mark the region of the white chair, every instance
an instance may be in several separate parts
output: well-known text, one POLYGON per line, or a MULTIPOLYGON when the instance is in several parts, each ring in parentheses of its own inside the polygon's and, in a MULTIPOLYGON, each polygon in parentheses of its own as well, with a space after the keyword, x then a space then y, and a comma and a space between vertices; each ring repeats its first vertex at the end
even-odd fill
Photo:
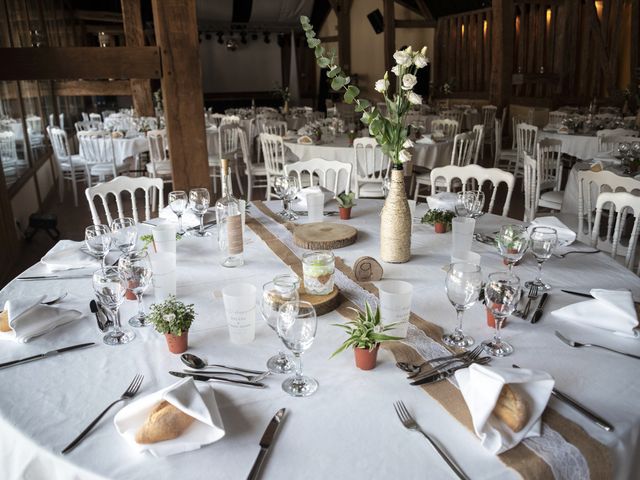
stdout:
POLYGON ((459 127, 456 133, 462 130, 464 115, 464 109, 453 109, 449 110, 442 111, 440 115, 441 119, 446 119, 453 120, 457 122, 459 127))
POLYGON ((452 165, 448 166, 434 168, 431 173, 431 184, 435 186, 446 185, 446 190, 450 192, 455 181, 458 180, 462 185, 462 191, 466 191, 466 188, 470 181, 476 181, 481 190, 486 182, 490 183, 491 194, 488 207, 487 212, 492 213, 498 188, 501 183, 505 183, 507 190, 501 216, 507 216, 509 210, 511 198, 515 181, 514 175, 508 172, 495 168, 484 168, 477 165, 457 166, 452 165))
MULTIPOLYGON (((482 124, 484 128, 484 144, 489 144, 491 153, 491 158, 494 158, 495 152, 495 138, 494 134, 495 122, 497 111, 497 107, 492 105, 486 105, 481 108, 482 116, 482 124)), ((484 145, 482 145, 480 152, 481 158, 484 158, 484 145)))
MULTIPOLYGON (((639 141, 637 137, 638 132, 632 130, 621 128, 615 129, 606 129, 600 130, 596 132, 596 136, 598 141, 598 151, 601 152, 611 150, 614 148, 608 149, 607 145, 603 143, 603 139, 607 139, 608 143, 612 143, 612 139, 618 137, 620 138, 625 137, 632 137, 632 141, 639 141)), ((628 141, 627 139, 622 141, 628 141)))
POLYGON ((246 133, 243 129, 238 129, 238 138, 241 152, 245 167, 245 174, 247 178, 247 200, 249 203, 252 199, 252 192, 254 188, 268 188, 266 167, 264 163, 254 163, 253 160, 246 133))
POLYGON ((103 120, 102 116, 100 114, 96 113, 90 113, 89 116, 89 121, 98 122, 102 122, 103 120))
POLYGON ((97 177, 99 182, 103 182, 109 177, 116 177, 129 170, 129 163, 118 163, 115 156, 113 140, 110 134, 99 132, 80 132, 78 135, 80 154, 86 161, 86 168, 87 186, 92 187, 93 177, 97 177))
POLYGON ((240 120, 239 116, 233 115, 225 115, 221 120, 220 126, 232 124, 235 125, 239 125, 240 121, 240 120))
POLYGON ((279 121, 283 118, 276 112, 267 112, 265 113, 260 113, 256 115, 256 126, 258 134, 260 133, 264 133, 264 124, 268 122, 279 121))
MULTIPOLYGON (((167 135, 166 130, 152 130, 147 133, 147 137, 149 149, 149 162, 145 167, 150 178, 161 178, 164 183, 172 183, 172 168, 168 153, 167 135)), ((156 206, 155 189, 152 193, 152 209, 156 206)))
POLYGON ((161 178, 133 177, 118 177, 110 181, 86 188, 85 195, 89 204, 93 223, 111 225, 113 218, 109 206, 109 196, 114 196, 117 210, 117 217, 131 216, 138 223, 138 211, 136 199, 136 191, 140 189, 144 191, 145 220, 148 221, 151 217, 151 190, 157 190, 159 201, 159 211, 164 207, 163 198, 163 182, 161 178), (130 197, 132 213, 131 215, 125 215, 122 202, 122 192, 128 192, 130 197), (96 196, 100 197, 106 217, 106 222, 102 222, 99 215, 94 201, 96 196))
POLYGON ((539 192, 539 207, 548 208, 554 210, 561 210, 564 193, 561 189, 563 168, 562 170, 562 141, 558 139, 541 139, 537 145, 537 161, 539 192))
MULTIPOLYGON (((513 169, 515 165, 517 157, 517 150, 511 149, 506 150, 502 148, 503 128, 504 123, 496 118, 494 132, 495 140, 495 151, 493 168, 500 168, 508 171, 513 169)), ((506 112, 505 108, 504 112, 506 112)))
MULTIPOLYGON (((215 135, 208 137, 208 159, 213 186, 213 192, 217 194, 217 178, 221 178, 220 169, 221 164, 220 160, 224 158, 230 161, 234 160, 239 147, 237 130, 239 124, 221 124, 215 135)), ((244 192, 240 180, 238 167, 236 162, 234 167, 237 181, 242 194, 244 192)))
POLYGON ((452 138, 459 133, 460 128, 460 124, 456 120, 448 119, 434 119, 431 123, 431 132, 439 131, 443 133, 446 138, 452 138))
POLYGON ((627 143, 640 142, 640 138, 628 136, 608 135, 598 135, 598 152, 611 152, 616 155, 618 147, 621 143, 627 143))
POLYGON ((338 161, 330 161, 320 158, 315 158, 308 160, 284 165, 285 175, 294 174, 298 179, 300 185, 305 185, 312 186, 316 184, 326 189, 331 191, 336 195, 342 192, 349 193, 351 180, 352 164, 338 161), (306 173, 308 181, 304 179, 306 173))
POLYGON ((538 131, 538 127, 524 123, 520 123, 516 125, 516 135, 517 155, 515 167, 513 172, 515 176, 520 176, 522 175, 521 171, 525 152, 531 155, 535 155, 535 148, 537 143, 538 131))
POLYGON ((90 121, 90 117, 89 116, 86 112, 82 112, 81 114, 82 118, 82 121, 86 122, 90 121))
POLYGON ((109 116, 115 114, 116 112, 112 110, 104 110, 102 113, 102 121, 106 120, 109 116))
POLYGON ((384 182, 388 175, 390 164, 389 160, 383 153, 375 138, 369 137, 355 138, 353 144, 354 153, 353 162, 353 168, 355 168, 355 188, 356 198, 384 198, 384 182))
POLYGON ((74 125, 77 133, 84 131, 98 131, 103 130, 104 127, 102 122, 91 121, 87 120, 88 121, 75 122, 74 125))
POLYGON ((222 120, 225 116, 224 114, 216 113, 212 113, 207 116, 207 119, 209 123, 216 127, 216 128, 220 126, 222 122, 222 120))
POLYGON ((284 137, 287 131, 287 122, 278 120, 267 120, 262 125, 262 133, 266 133, 274 135, 278 135, 284 137))
POLYGON ((86 175, 86 163, 83 157, 72 153, 69 144, 67 134, 63 129, 55 127, 49 127, 47 130, 52 147, 56 163, 59 187, 59 198, 61 203, 64 198, 64 181, 67 180, 71 182, 74 199, 74 205, 78 207, 77 182, 82 181, 87 182, 86 175))
POLYGON ((316 111, 306 111, 304 115, 306 119, 309 123, 323 120, 325 118, 325 114, 324 112, 316 111))
POLYGON ((475 143, 474 147, 473 156, 473 163, 478 165, 478 160, 482 155, 482 153, 485 141, 485 130, 484 125, 479 124, 473 126, 472 134, 473 134, 475 143))
POLYGON ((12 178, 17 176, 18 168, 18 158, 15 135, 13 131, 0 131, 0 157, 2 164, 2 166, 5 177, 12 178))
POLYGON ((273 179, 274 176, 278 176, 283 174, 285 161, 284 158, 285 153, 283 140, 281 136, 264 133, 260 133, 259 139, 264 157, 267 180, 267 200, 271 200, 272 191, 274 190, 273 179))
POLYGON ((558 127, 562 125, 564 120, 568 117, 568 116, 567 112, 559 111, 553 111, 549 113, 549 118, 548 125, 554 127, 558 127))

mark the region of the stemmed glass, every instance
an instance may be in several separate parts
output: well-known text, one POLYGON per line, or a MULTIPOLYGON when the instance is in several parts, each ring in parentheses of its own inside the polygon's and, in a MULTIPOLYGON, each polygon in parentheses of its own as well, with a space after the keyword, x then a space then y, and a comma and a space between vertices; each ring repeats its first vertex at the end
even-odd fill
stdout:
POLYGON ((98 224, 100 225, 91 225, 85 228, 85 243, 90 253, 100 259, 102 270, 105 270, 104 260, 110 249, 113 241, 109 227, 106 225, 98 224))
POLYGON ((304 397, 313 394, 318 388, 318 381, 302 374, 302 353, 311 347, 316 334, 317 326, 317 318, 314 308, 310 303, 302 301, 291 301, 280 306, 277 323, 277 331, 284 344, 294 355, 296 363, 296 371, 294 376, 288 378, 283 382, 282 387, 285 392, 292 396, 304 397))
POLYGON ((173 191, 169 193, 168 199, 169 205, 174 214, 178 217, 178 234, 182 235, 185 233, 183 228, 182 217, 188 206, 189 200, 186 191, 173 191))
POLYGON ((135 333, 129 330, 122 329, 118 310, 123 301, 127 287, 127 283, 119 268, 110 266, 96 271, 93 275, 93 288, 100 304, 104 306, 109 312, 113 323, 113 329, 103 337, 104 344, 113 345, 126 344, 135 338, 135 333))
POLYGON ((193 233, 194 235, 202 237, 211 236, 210 232, 204 230, 204 217, 210 205, 210 198, 208 190, 205 188, 197 188, 190 190, 189 197, 190 204, 193 211, 199 218, 199 222, 200 222, 198 231, 193 233))
MULTIPOLYGON (((260 310, 263 317, 269 326, 277 333, 277 324, 279 312, 279 308, 285 303, 291 301, 297 301, 299 298, 298 292, 299 280, 297 276, 290 275, 284 276, 277 276, 273 281, 266 283, 263 287, 262 298, 260 304, 260 310)), ((268 369, 273 373, 290 373, 294 368, 293 358, 280 350, 277 355, 272 356, 267 362, 268 369)))
POLYGON ((274 178, 274 188, 276 195, 280 197, 283 203, 283 209, 280 213, 281 216, 291 220, 295 220, 299 217, 290 209, 290 202, 300 190, 300 185, 297 177, 281 175, 274 178))
POLYGON ((499 357, 509 356, 513 351, 513 347, 509 344, 501 339, 500 329, 504 319, 512 313, 516 307, 520 299, 521 292, 520 279, 509 272, 497 272, 489 275, 488 281, 485 287, 485 301, 486 305, 491 311, 495 318, 495 333, 493 339, 483 342, 484 350, 492 356, 499 357))
POLYGON ((137 231, 136 224, 133 218, 124 217, 114 219, 111 225, 112 237, 115 243, 115 246, 125 255, 134 250, 137 240, 137 231))
POLYGON ((445 288, 449 300, 456 310, 458 325, 453 333, 444 334, 442 338, 444 343, 451 346, 462 347, 468 347, 474 343, 474 339, 468 336, 465 336, 462 327, 462 323, 464 311, 470 308, 478 299, 482 286, 482 279, 480 266, 469 263, 453 263, 449 267, 445 282, 445 288))
POLYGON ((530 236, 530 250, 534 255, 538 264, 538 274, 534 281, 528 281, 525 283, 525 287, 529 288, 534 285, 538 287, 538 290, 550 290, 551 286, 542 281, 542 268, 543 264, 551 255, 557 244, 557 232, 554 228, 546 227, 535 227, 530 236))
POLYGON ((134 327, 145 327, 147 326, 142 297, 151 282, 152 274, 152 269, 148 254, 146 250, 139 250, 123 255, 118 262, 118 267, 127 282, 127 287, 135 294, 138 304, 138 313, 129 319, 128 323, 134 327))
POLYGON ((463 217, 477 218, 483 215, 483 209, 485 201, 485 197, 483 192, 479 190, 470 190, 458 193, 457 204, 456 202, 455 210, 457 215, 463 217))
POLYGON ((498 249, 508 266, 510 274, 514 264, 521 260, 527 249, 529 244, 529 236, 525 227, 521 225, 503 225, 496 236, 495 241, 498 249))

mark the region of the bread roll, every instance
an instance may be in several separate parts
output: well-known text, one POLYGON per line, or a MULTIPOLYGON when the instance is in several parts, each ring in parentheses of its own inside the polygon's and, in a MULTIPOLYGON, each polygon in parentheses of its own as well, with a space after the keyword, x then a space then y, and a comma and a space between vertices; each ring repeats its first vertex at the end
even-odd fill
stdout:
POLYGON ((499 396, 495 407, 493 413, 497 418, 506 424, 509 428, 515 432, 521 431, 525 426, 529 419, 529 414, 527 405, 521 394, 507 384, 505 384, 502 389, 499 396))
POLYGON ((9 324, 9 312, 5 310, 1 312, 0 313, 0 332, 7 332, 11 331, 11 328, 9 324))
POLYGON ((151 410, 147 419, 143 425, 136 434, 135 441, 141 444, 148 444, 168 440, 179 437, 193 422, 194 418, 186 414, 168 402, 163 400, 151 410))

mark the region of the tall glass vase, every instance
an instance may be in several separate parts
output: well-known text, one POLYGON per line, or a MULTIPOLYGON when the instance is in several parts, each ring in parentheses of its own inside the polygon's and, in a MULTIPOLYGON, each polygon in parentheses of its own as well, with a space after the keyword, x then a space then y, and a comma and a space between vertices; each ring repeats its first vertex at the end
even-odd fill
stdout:
POLYGON ((383 261, 390 263, 404 263, 410 260, 411 252, 411 214, 406 195, 404 183, 404 172, 401 164, 392 166, 391 181, 387 197, 381 213, 381 227, 380 231, 381 239, 381 257, 383 261))

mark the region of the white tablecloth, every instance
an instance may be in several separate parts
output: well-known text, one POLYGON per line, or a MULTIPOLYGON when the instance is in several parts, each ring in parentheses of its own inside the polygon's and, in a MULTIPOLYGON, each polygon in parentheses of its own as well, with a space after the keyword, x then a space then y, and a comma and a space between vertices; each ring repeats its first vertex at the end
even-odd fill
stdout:
MULTIPOLYGON (((112 421, 116 406, 78 448, 63 458, 58 453, 108 403, 119 396, 137 372, 145 375, 140 395, 149 394, 177 381, 166 372, 182 368, 178 356, 168 353, 164 338, 149 328, 136 330, 137 338, 125 347, 104 346, 87 306, 92 294, 90 278, 66 281, 13 282, 0 292, 0 299, 61 288, 71 293, 61 305, 84 310, 86 317, 27 344, 2 343, 1 362, 84 341, 97 341, 98 347, 4 370, 0 387, 0 478, 82 479, 99 477, 128 479, 203 478, 232 479, 245 478, 259 449, 258 442, 267 424, 278 408, 287 407, 288 413, 264 467, 262 478, 349 479, 356 478, 451 479, 451 471, 421 436, 403 429, 393 409, 393 401, 402 399, 426 430, 436 436, 473 479, 518 479, 517 473, 504 467, 500 460, 483 449, 475 435, 449 416, 441 406, 421 389, 410 386, 387 352, 381 351, 377 368, 369 372, 357 371, 350 351, 330 360, 329 356, 345 338, 342 330, 330 325, 344 320, 337 312, 320 317, 316 341, 304 357, 304 371, 320 380, 319 392, 305 400, 289 397, 279 389, 283 376, 267 377, 268 390, 255 390, 215 384, 214 388, 227 434, 221 441, 196 451, 160 459, 134 453, 116 432, 112 421)), ((606 433, 563 404, 551 399, 551 407, 575 422, 612 450, 617 479, 637 478, 640 461, 638 436, 640 429, 638 361, 595 349, 572 350, 552 336, 556 327, 577 339, 590 337, 579 328, 560 325, 545 315, 537 326, 513 319, 503 333, 516 350, 513 356, 492 362, 499 366, 518 365, 546 370, 556 378, 556 387, 577 398, 616 426, 614 433, 606 433)), ((189 335, 190 350, 213 362, 258 368, 281 346, 270 328, 258 318, 255 342, 240 347, 229 342, 220 290, 232 282, 249 282, 258 287, 287 268, 248 228, 244 267, 222 269, 214 238, 188 238, 178 242, 178 297, 195 304, 198 315, 189 335)), ((384 264, 385 280, 402 279, 414 284, 413 310, 428 320, 451 330, 455 325, 455 313, 444 292, 444 266, 449 260, 451 234, 434 235, 432 227, 419 225, 414 229, 411 261, 406 264, 384 264)), ((581 299, 558 292, 558 288, 585 290, 591 287, 629 288, 640 298, 640 280, 603 254, 551 258, 544 266, 545 277, 554 287, 546 308, 548 312, 581 299)), ((362 254, 378 257, 380 201, 360 200, 349 223, 361 231, 357 244, 335 251, 350 265, 362 254)), ((476 305, 465 313, 465 330, 479 341, 491 336, 482 306, 476 305)), ((481 253, 484 273, 506 269, 492 247, 474 242, 473 249, 481 253)), ((602 336, 601 341, 640 354, 640 342, 602 336)), ((487 214, 478 220, 478 231, 493 232, 504 219, 487 214)), ((514 269, 523 281, 534 277, 536 267, 532 257, 514 269)), ((121 317, 126 320, 136 311, 134 300, 123 304, 121 317)), ((151 291, 144 297, 147 308, 154 295, 151 291)))
POLYGON ((539 133, 539 139, 548 138, 562 140, 562 153, 581 159, 585 160, 594 158, 598 152, 598 141, 596 135, 564 134, 541 131, 539 133))
MULTIPOLYGON (((122 164, 127 158, 135 157, 141 153, 149 151, 148 142, 145 135, 132 138, 113 138, 114 153, 117 163, 122 164)), ((83 154, 82 144, 80 141, 80 155, 83 154)))

